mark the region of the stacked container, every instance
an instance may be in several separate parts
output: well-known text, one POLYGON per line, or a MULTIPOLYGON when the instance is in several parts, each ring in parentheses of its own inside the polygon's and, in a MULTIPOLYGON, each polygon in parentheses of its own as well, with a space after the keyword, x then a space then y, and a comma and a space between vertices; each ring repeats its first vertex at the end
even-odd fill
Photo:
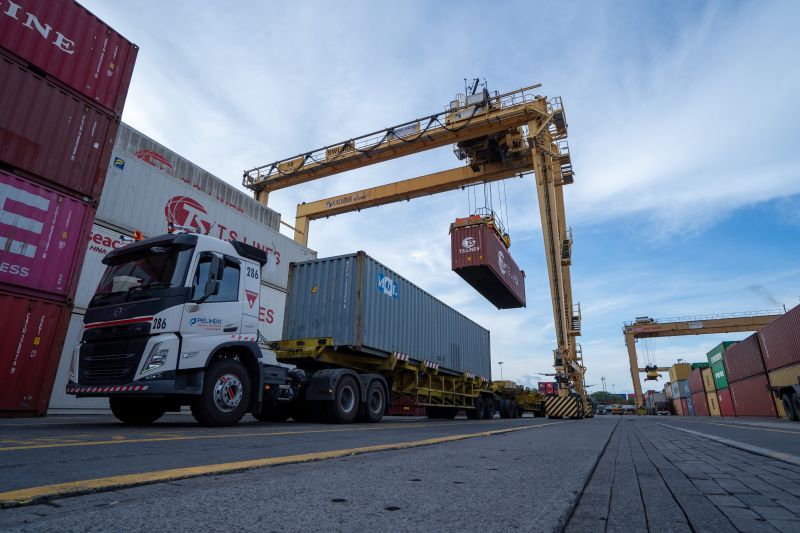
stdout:
POLYGON ((689 385, 691 393, 691 398, 695 416, 709 416, 709 410, 705 388, 702 375, 703 368, 696 368, 692 370, 689 379, 689 385))
MULTIPOLYGON (((132 235, 134 231, 140 231, 147 237, 166 233, 170 222, 219 238, 241 240, 266 251, 268 263, 263 269, 260 296, 259 331, 268 341, 281 339, 288 278, 289 264, 315 258, 314 252, 278 232, 281 215, 126 124, 121 123, 111 159, 106 170, 104 187, 87 245, 66 340, 63 349, 50 405, 50 409, 106 409, 109 403, 103 398, 77 398, 65 393, 71 355, 81 336, 83 316, 105 268, 101 261, 107 253, 123 244, 120 235, 132 235)), ((265 351, 265 362, 275 362, 274 353, 265 351)))
POLYGON ((777 413, 765 370, 757 332, 724 351, 723 357, 728 379, 731 399, 736 416, 776 417, 777 413))
POLYGON ((781 416, 786 416, 786 408, 792 408, 792 395, 797 394, 800 382, 800 306, 797 306, 775 321, 763 328, 759 333, 759 339, 769 383, 775 393, 776 403, 781 416))
POLYGON ((137 53, 138 48, 72 0, 17 0, 5 3, 0 18, 0 206, 0 308, 4 314, 0 358, 0 416, 39 416, 46 412, 76 290, 79 272, 86 248, 83 243, 89 234, 137 53))
POLYGON ((715 388, 715 383, 712 369, 709 367, 701 369, 701 372, 704 389, 706 396, 709 415, 719 417, 721 414, 715 388))
POLYGON ((556 382, 538 382, 538 391, 542 394, 546 395, 551 394, 555 394, 558 388, 556 382))
POLYGON ((720 415, 718 416, 735 416, 732 400, 730 394, 726 370, 724 362, 724 354, 728 349, 736 344, 736 342, 728 341, 724 341, 708 352, 707 356, 712 374, 714 388, 720 415))

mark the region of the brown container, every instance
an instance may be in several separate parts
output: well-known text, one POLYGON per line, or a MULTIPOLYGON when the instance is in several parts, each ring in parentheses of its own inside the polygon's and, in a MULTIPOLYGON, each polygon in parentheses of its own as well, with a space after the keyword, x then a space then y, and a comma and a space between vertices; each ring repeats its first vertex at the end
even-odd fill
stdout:
POLYGON ((708 408, 710 416, 719 417, 721 416, 719 401, 717 397, 716 391, 712 392, 706 392, 707 402, 708 408))
POLYGON ((670 367, 669 374, 671 382, 683 381, 688 379, 692 369, 690 363, 677 363, 670 367))
POLYGON ((664 384, 664 386, 663 393, 668 400, 672 400, 673 399, 671 383, 672 382, 668 382, 664 384))
POLYGON ((452 269, 482 295, 499 309, 503 309, 525 307, 525 274, 520 269, 495 231, 484 223, 462 227, 454 227, 451 232, 452 269))
POLYGON ((698 368, 691 371, 688 379, 689 383, 689 388, 692 395, 700 392, 704 392, 704 385, 702 375, 702 369, 698 368))
POLYGON ((765 369, 762 358, 760 346, 758 340, 758 335, 755 333, 726 350, 723 355, 728 381, 731 382, 742 380, 758 374, 765 374, 765 369))
POLYGON ((736 416, 777 417, 773 396, 769 389, 769 385, 766 375, 760 374, 746 379, 730 383, 729 388, 736 416))
POLYGON ((92 224, 94 212, 87 204, 43 186, 15 175, 0 171, 0 285, 13 292, 22 292, 34 297, 55 298, 62 299, 72 297, 77 286, 77 280, 86 250, 86 240, 92 224))
POLYGON ((0 338, 0 416, 21 416, 42 415, 46 413, 70 315, 70 308, 64 305, 0 292, 0 306, 3 316, 3 333, 0 338))
POLYGON ((103 112, 7 58, 0 56, 0 155, 0 161, 7 170, 18 169, 46 180, 50 185, 80 197, 96 200, 100 197, 119 121, 107 112, 103 112))
POLYGON ((672 411, 674 415, 679 416, 683 416, 683 409, 682 404, 680 399, 674 399, 672 400, 671 401, 672 411))
POLYGON ((727 389, 718 390, 716 394, 718 399, 720 412, 721 416, 726 417, 732 417, 736 415, 731 396, 730 390, 726 388, 727 389))
POLYGON ((695 416, 710 416, 707 396, 704 390, 696 393, 692 394, 692 400, 694 411, 695 416))
POLYGON ((710 393, 716 390, 713 371, 711 368, 702 369, 701 373, 705 392, 710 393))
POLYGON ((0 45, 22 60, 33 65, 40 70, 118 116, 122 111, 130 82, 138 48, 73 0, 15 0, 0 3, 0 45))
POLYGON ((766 369, 770 371, 800 363, 800 306, 797 306, 759 331, 758 336, 761 343, 763 358, 766 369))

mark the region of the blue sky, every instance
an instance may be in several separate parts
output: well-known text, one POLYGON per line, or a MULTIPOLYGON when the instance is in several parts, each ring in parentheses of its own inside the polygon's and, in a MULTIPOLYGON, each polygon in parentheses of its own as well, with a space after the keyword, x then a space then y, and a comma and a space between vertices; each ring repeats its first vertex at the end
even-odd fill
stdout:
MULTIPOLYGON (((590 385, 604 376, 617 392, 632 390, 621 328, 624 321, 643 315, 660 317, 748 311, 800 304, 800 126, 800 73, 798 69, 800 4, 793 2, 381 2, 232 2, 83 0, 86 6, 141 47, 123 120, 235 185, 240 184, 242 170, 441 110, 463 87, 463 78, 486 77, 490 89, 504 92, 539 82, 544 96, 563 96, 577 181, 565 190, 568 221, 575 235, 573 279, 575 298, 583 305, 583 349, 590 385)), ((309 244, 323 256, 362 249, 492 330, 493 362, 504 361, 503 376, 530 383, 551 369, 554 338, 535 190, 529 177, 507 182, 514 257, 527 274, 527 309, 498 312, 450 271, 448 223, 468 210, 467 193, 459 191, 312 223, 309 244)), ((269 204, 292 223, 295 204, 457 166, 449 147, 273 193, 269 204)), ((744 335, 660 339, 650 348, 660 366, 678 359, 699 360, 719 341, 744 335)))

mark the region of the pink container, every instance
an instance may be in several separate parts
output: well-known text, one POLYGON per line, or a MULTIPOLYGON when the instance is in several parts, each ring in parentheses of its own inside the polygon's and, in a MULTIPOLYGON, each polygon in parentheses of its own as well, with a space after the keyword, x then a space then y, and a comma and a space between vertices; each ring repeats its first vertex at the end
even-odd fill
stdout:
POLYGON ((710 416, 707 397, 705 392, 700 392, 692 394, 692 400, 694 408, 694 412, 695 416, 710 416))
POLYGON ((92 217, 93 213, 86 204, 42 186, 5 172, 0 171, 0 284, 7 284, 7 289, 22 288, 23 292, 36 294, 45 293, 61 296, 69 296, 76 286, 72 281, 76 270, 80 265, 86 248, 83 236, 91 222, 87 217, 92 217))
POLYGON ((724 351, 723 357, 728 381, 731 382, 738 381, 756 375, 765 373, 765 368, 763 362, 757 333, 755 333, 724 351))
POLYGON ((129 86, 138 48, 73 0, 8 0, 0 3, 0 46, 108 110, 117 115, 121 114, 129 86))
POLYGON ((761 374, 736 382, 730 383, 729 388, 734 409, 737 416, 770 417, 777 417, 777 414, 772 394, 769 389, 769 384, 766 375, 761 374))
POLYGON ((0 156, 0 161, 46 180, 58 188, 70 191, 75 195, 98 199, 101 193, 118 123, 116 119, 26 68, 0 54, 0 156))
POLYGON ((800 363, 800 306, 796 306, 784 315, 763 328, 758 334, 762 350, 764 363, 768 371, 774 370, 800 363))
POLYGON ((726 417, 731 417, 735 416, 735 412, 730 392, 730 390, 726 388, 727 389, 718 390, 717 395, 721 416, 726 417))

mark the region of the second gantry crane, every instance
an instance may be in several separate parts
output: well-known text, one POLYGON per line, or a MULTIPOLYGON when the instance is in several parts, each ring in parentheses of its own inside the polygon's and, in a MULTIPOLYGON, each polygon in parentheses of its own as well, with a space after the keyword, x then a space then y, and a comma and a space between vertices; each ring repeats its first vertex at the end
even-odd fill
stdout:
POLYGON ((502 94, 490 94, 485 87, 479 92, 477 82, 465 94, 458 95, 443 112, 431 115, 245 171, 243 185, 253 190, 256 198, 266 205, 270 192, 302 183, 451 144, 457 157, 468 163, 464 166, 298 205, 295 226, 295 240, 307 245, 310 221, 339 214, 508 178, 532 171, 535 176, 542 225, 557 343, 554 353, 554 364, 559 388, 556 394, 545 398, 548 416, 579 418, 593 414, 586 392, 581 349, 575 338, 580 335, 580 306, 573 303, 570 272, 572 253, 572 236, 566 224, 563 185, 573 183, 574 177, 567 141, 567 121, 560 97, 549 99, 531 92, 537 85, 502 94))

